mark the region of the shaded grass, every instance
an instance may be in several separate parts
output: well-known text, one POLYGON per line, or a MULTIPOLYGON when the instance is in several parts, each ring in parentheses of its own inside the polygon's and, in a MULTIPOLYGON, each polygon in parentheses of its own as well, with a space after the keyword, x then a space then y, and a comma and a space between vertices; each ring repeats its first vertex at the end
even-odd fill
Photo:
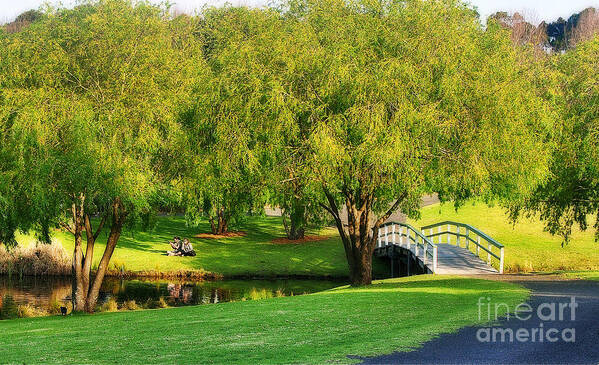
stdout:
MULTIPOLYGON (((198 228, 188 227, 183 216, 159 217, 154 228, 148 231, 128 230, 123 233, 111 261, 111 269, 120 271, 167 273, 185 270, 203 270, 223 275, 227 277, 248 276, 270 277, 281 276, 346 277, 348 272, 344 251, 336 229, 327 228, 306 233, 328 235, 332 238, 316 242, 307 242, 295 245, 278 245, 271 242, 275 238, 283 237, 285 233, 279 217, 249 217, 245 223, 237 228, 247 232, 247 236, 218 239, 207 239, 193 238, 196 234, 210 231, 209 222, 202 222, 198 228), (188 237, 192 243, 197 254, 197 257, 167 257, 164 252, 171 249, 167 243, 173 236, 188 237)), ((53 237, 61 243, 67 252, 71 253, 73 249, 73 237, 68 233, 57 231, 53 237)), ((94 252, 94 259, 96 268, 104 249, 106 240, 106 232, 98 240, 94 252)), ((34 239, 30 236, 21 236, 17 239, 23 244, 34 239)), ((375 270, 386 272, 385 268, 375 264, 375 270)))
POLYGON ((415 226, 419 227, 445 220, 455 221, 469 224, 483 231, 505 246, 505 272, 540 272, 562 270, 570 271, 575 270, 599 270, 599 245, 594 239, 594 231, 590 229, 584 232, 574 228, 570 243, 561 248, 562 238, 545 233, 543 224, 539 219, 522 218, 514 225, 508 219, 505 209, 498 206, 490 207, 482 203, 468 204, 456 212, 453 204, 438 204, 422 208, 422 219, 409 221, 415 226))
POLYGON ((0 321, 0 358, 3 362, 28 363, 295 363, 353 362, 347 355, 367 356, 411 349, 442 333, 452 332, 464 326, 478 324, 478 297, 489 297, 495 302, 507 303, 511 308, 528 297, 528 291, 514 284, 467 278, 424 276, 379 281, 370 286, 356 288, 342 287, 310 295, 243 302, 226 303, 202 306, 76 316, 0 321))

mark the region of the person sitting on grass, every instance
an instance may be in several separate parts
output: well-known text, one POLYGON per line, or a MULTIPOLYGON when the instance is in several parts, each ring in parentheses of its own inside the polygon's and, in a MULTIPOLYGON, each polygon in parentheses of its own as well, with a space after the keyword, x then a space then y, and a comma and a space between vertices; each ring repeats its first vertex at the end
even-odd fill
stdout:
POLYGON ((170 256, 180 256, 181 245, 181 241, 180 237, 176 236, 173 239, 173 241, 169 241, 169 243, 173 250, 171 251, 167 251, 167 255, 170 256))
POLYGON ((175 236, 172 241, 168 242, 173 249, 172 251, 167 251, 167 256, 197 256, 189 240, 187 239, 181 240, 181 237, 175 236))
POLYGON ((194 250, 193 249, 192 245, 188 239, 187 238, 182 241, 181 250, 182 251, 184 256, 196 256, 196 254, 194 250))

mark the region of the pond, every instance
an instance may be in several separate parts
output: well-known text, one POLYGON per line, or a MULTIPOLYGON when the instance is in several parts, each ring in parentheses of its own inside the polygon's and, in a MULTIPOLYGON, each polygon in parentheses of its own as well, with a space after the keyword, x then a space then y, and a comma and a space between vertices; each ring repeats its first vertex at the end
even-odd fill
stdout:
MULTIPOLYGON (((128 280, 116 278, 106 278, 102 286, 99 304, 105 303, 112 298, 120 304, 133 300, 140 305, 152 300, 158 300, 162 297, 169 306, 197 305, 223 302, 261 299, 278 296, 286 296, 306 294, 326 290, 343 284, 343 282, 326 280, 289 280, 285 279, 269 280, 228 280, 191 282, 187 281, 156 279, 140 279, 128 280)), ((49 308, 52 304, 57 303, 64 305, 69 302, 71 291, 71 282, 69 277, 26 277, 20 278, 0 276, 0 319, 10 317, 7 313, 13 313, 18 305, 29 305, 43 309, 49 308)))

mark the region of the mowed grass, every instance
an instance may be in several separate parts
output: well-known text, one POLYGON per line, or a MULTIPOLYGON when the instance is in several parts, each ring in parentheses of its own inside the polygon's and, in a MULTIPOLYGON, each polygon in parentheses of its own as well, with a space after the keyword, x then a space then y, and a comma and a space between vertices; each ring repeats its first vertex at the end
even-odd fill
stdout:
POLYGON ((292 363, 357 362, 346 355, 369 356, 414 348, 440 334, 455 331, 464 326, 479 324, 477 300, 481 297, 490 297, 494 303, 505 303, 512 307, 528 298, 528 291, 514 284, 469 278, 424 276, 378 281, 369 286, 357 288, 342 287, 310 295, 262 300, 154 310, 1 321, 0 326, 0 363, 122 363, 292 363))
POLYGON ((515 225, 510 222, 505 209, 498 206, 490 207, 483 203, 468 204, 460 208, 457 213, 452 203, 434 205, 423 208, 421 219, 416 221, 412 220, 410 224, 419 227, 446 220, 455 221, 469 224, 483 231, 505 246, 505 272, 538 272, 583 270, 599 270, 599 244, 594 239, 594 232, 592 228, 584 232, 574 228, 570 243, 561 247, 562 239, 558 236, 553 236, 543 230, 544 226, 541 220, 521 217, 515 225))
MULTIPOLYGON (((134 272, 152 271, 165 273, 183 270, 203 270, 220 274, 227 277, 246 276, 260 276, 265 277, 280 276, 347 277, 348 269, 343 247, 335 228, 324 228, 320 230, 313 230, 307 233, 330 236, 326 240, 296 244, 274 244, 270 241, 275 238, 284 237, 284 230, 280 217, 250 217, 238 228, 248 234, 244 237, 234 237, 223 239, 200 239, 192 237, 199 233, 210 233, 209 222, 202 222, 199 227, 188 227, 183 216, 166 216, 158 218, 155 226, 149 230, 125 230, 120 239, 111 261, 111 268, 134 272), (168 257, 164 253, 172 248, 167 243, 175 236, 190 238, 197 255, 196 257, 168 257)), ((56 231, 52 237, 61 243, 70 256, 74 248, 73 236, 69 233, 56 231)), ((94 253, 94 260, 96 267, 105 248, 106 232, 98 238, 94 253)), ((17 238, 21 244, 28 244, 34 240, 32 235, 21 235, 17 238)), ((376 265, 377 270, 386 270, 379 265, 376 265)))
POLYGON ((585 280, 590 280, 599 281, 599 271, 577 271, 573 272, 566 272, 562 273, 562 275, 568 278, 575 278, 585 280))

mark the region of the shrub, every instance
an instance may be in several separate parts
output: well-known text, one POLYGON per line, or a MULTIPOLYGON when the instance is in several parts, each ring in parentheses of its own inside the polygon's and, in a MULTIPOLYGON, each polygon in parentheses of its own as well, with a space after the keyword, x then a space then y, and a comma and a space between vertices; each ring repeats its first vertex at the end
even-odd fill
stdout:
POLYGON ((135 300, 128 300, 123 303, 121 309, 126 310, 135 310, 139 309, 138 305, 137 305, 135 300))
POLYGON ((272 298, 273 296, 272 292, 268 290, 264 289, 257 290, 256 288, 252 288, 249 292, 248 295, 248 299, 255 300, 265 299, 272 298))
POLYGON ((113 312, 118 311, 118 304, 114 298, 110 298, 109 300, 104 303, 100 306, 100 311, 103 312, 113 312))
POLYGON ((28 318, 46 316, 49 314, 44 310, 40 308, 37 308, 31 305, 27 304, 23 305, 18 305, 17 308, 17 317, 20 318, 28 318))
POLYGON ((61 314, 61 312, 60 308, 62 307, 61 303, 56 300, 53 300, 48 304, 47 309, 48 314, 53 315, 61 314))
POLYGON ((168 305, 165 299, 162 296, 158 299, 151 299, 150 297, 146 303, 145 308, 152 309, 166 308, 168 305))

